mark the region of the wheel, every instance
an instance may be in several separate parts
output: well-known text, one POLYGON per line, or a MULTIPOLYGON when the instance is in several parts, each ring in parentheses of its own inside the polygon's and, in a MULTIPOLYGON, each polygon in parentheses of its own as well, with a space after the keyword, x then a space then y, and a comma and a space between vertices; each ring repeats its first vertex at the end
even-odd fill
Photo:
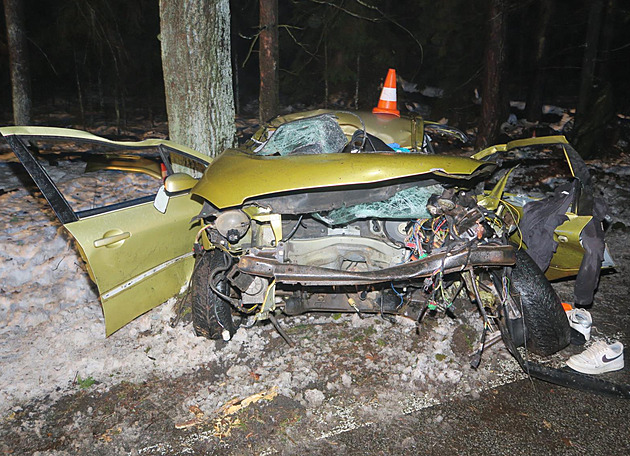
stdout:
POLYGON ((526 251, 519 249, 516 253, 516 264, 512 270, 512 290, 519 296, 522 308, 526 346, 531 352, 544 356, 552 354, 566 347, 570 341, 570 329, 567 318, 560 301, 553 288, 540 269, 526 251))
MULTIPOLYGON (((210 285, 210 281, 214 272, 219 268, 225 267, 227 263, 223 253, 217 250, 205 251, 197 260, 191 282, 192 290, 192 317, 193 325, 196 335, 205 337, 209 339, 224 339, 228 340, 235 334, 236 328, 232 316, 230 303, 225 300, 213 291, 210 285)), ((229 289, 225 280, 219 280, 216 287, 219 292, 226 293, 229 289)))

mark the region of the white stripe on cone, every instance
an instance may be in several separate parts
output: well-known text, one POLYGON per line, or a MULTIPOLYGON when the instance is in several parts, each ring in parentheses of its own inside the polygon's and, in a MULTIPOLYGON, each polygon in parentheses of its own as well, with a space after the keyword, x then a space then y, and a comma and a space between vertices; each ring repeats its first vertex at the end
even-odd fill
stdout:
POLYGON ((383 87, 380 98, 381 100, 395 102, 397 101, 396 96, 396 89, 394 88, 387 87, 383 87))

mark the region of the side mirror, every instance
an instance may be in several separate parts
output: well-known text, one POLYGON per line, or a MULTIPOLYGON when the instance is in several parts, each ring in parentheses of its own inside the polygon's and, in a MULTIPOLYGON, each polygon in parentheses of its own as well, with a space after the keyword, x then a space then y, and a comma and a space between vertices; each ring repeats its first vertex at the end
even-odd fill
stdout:
POLYGON ((173 194, 183 192, 189 190, 197 184, 198 180, 189 175, 185 173, 174 173, 165 178, 164 185, 167 194, 173 194))

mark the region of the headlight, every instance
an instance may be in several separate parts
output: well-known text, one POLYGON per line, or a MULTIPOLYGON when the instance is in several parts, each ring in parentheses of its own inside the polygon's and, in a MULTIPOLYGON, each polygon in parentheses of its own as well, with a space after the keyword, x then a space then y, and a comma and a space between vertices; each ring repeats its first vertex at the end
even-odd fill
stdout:
POLYGON ((229 210, 218 215, 215 222, 215 226, 217 230, 229 243, 234 244, 238 242, 248 231, 250 224, 250 218, 246 213, 240 210, 229 210))

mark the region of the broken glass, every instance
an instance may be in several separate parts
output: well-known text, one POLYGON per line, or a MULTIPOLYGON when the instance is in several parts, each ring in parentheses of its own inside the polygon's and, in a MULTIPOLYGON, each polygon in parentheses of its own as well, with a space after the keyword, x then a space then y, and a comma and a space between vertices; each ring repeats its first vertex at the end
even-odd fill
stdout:
POLYGON ((301 155, 328 154, 341 152, 347 141, 346 137, 332 114, 324 114, 316 116, 297 120, 281 125, 272 135, 267 142, 256 154, 261 155, 278 155, 282 156, 291 155, 301 155))
POLYGON ((384 219, 396 219, 400 220, 428 218, 431 217, 426 208, 428 199, 434 194, 441 194, 443 190, 443 186, 435 185, 410 187, 399 191, 387 200, 367 203, 363 203, 333 210, 325 214, 315 214, 315 217, 332 226, 343 225, 355 220, 371 218, 384 219))

